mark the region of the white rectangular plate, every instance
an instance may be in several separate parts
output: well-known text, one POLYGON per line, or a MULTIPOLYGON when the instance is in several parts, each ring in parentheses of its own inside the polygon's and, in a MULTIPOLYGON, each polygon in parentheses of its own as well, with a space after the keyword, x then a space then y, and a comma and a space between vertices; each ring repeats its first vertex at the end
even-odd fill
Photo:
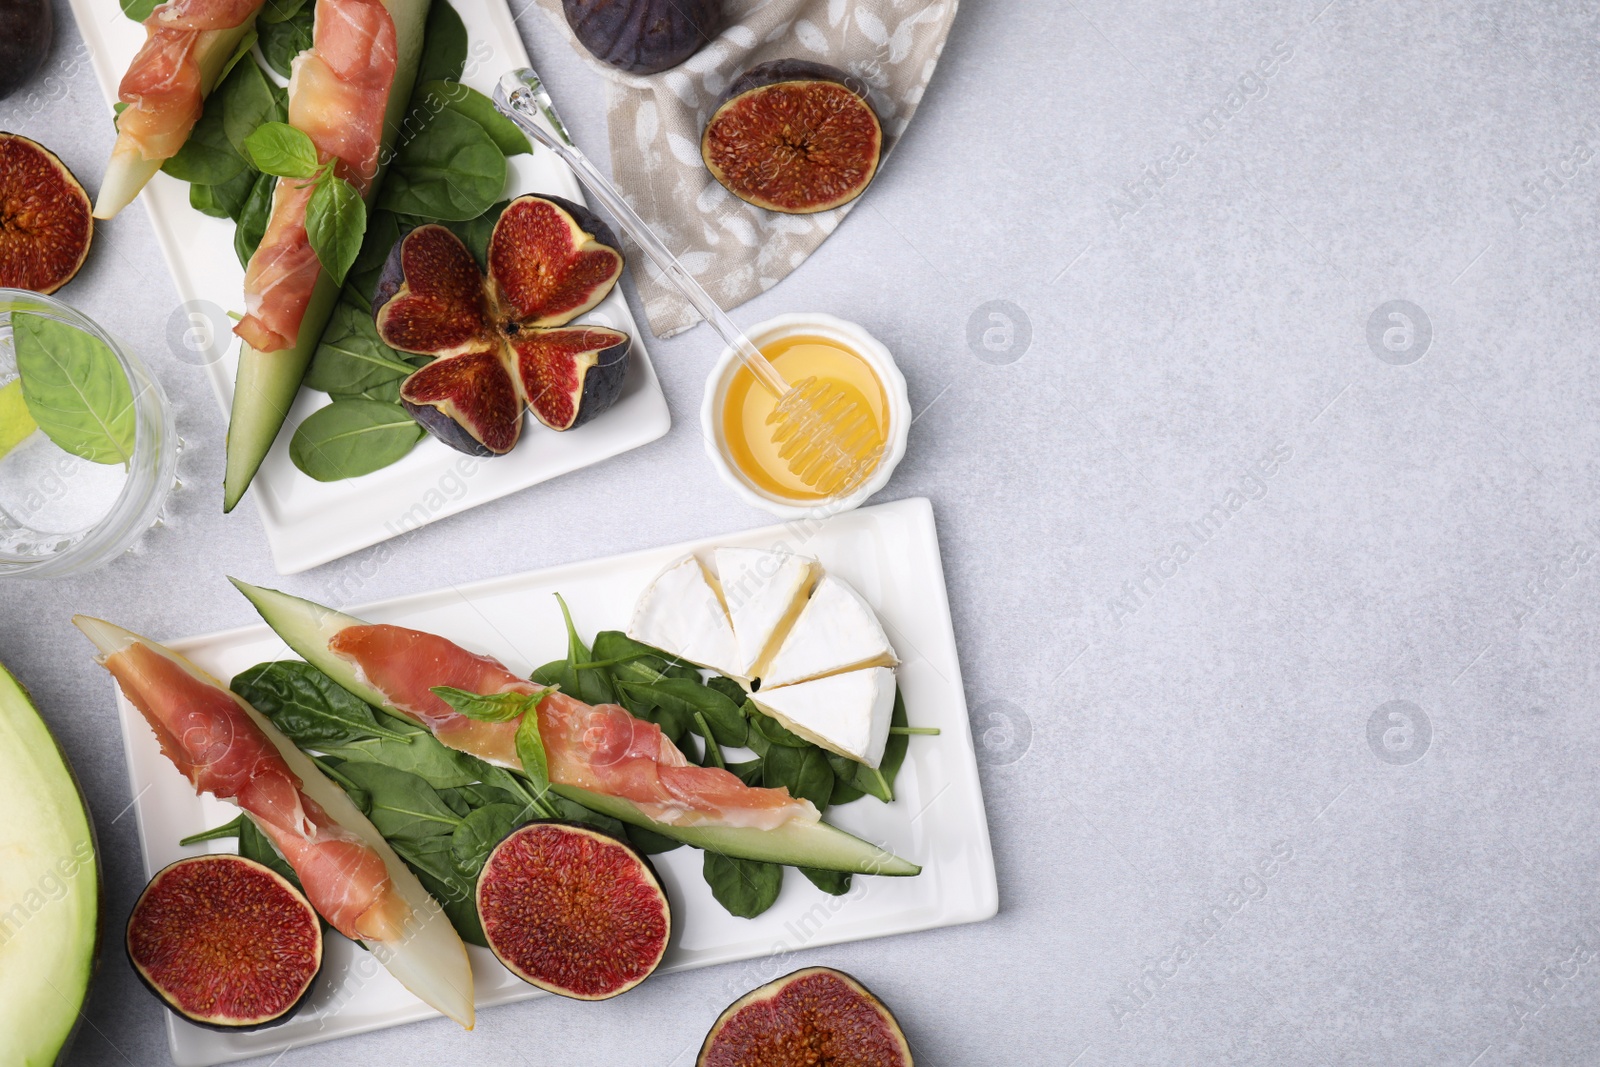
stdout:
MULTIPOLYGON (((640 335, 619 287, 582 320, 626 331, 633 339, 630 369, 623 393, 612 409, 581 428, 558 434, 530 420, 517 449, 490 462, 466 456, 427 436, 399 463, 350 482, 318 483, 294 468, 287 448, 294 429, 311 413, 330 401, 325 395, 303 389, 249 492, 264 525, 273 560, 280 573, 296 573, 450 515, 618 455, 662 437, 670 427, 669 412, 640 335)), ((183 304, 171 312, 167 337, 199 336, 212 353, 227 350, 204 366, 225 417, 230 407, 238 353, 225 311, 241 309, 244 272, 232 248, 233 223, 205 216, 188 205, 188 184, 159 173, 141 195, 183 304)), ((456 0, 471 41, 463 82, 487 94, 504 71, 528 65, 528 58, 504 0, 456 0)), ((118 82, 145 37, 141 26, 122 15, 117 0, 70 0, 107 101, 116 101, 118 82)), ((568 168, 548 150, 537 146, 532 153, 512 157, 506 193, 546 192, 583 203, 582 189, 568 168)), ((180 357, 200 363, 208 356, 185 348, 180 357)))
MULTIPOLYGON (((754 921, 732 917, 715 902, 701 876, 701 853, 685 847, 655 858, 672 903, 675 930, 662 970, 668 972, 979 920, 994 916, 998 903, 994 867, 931 507, 921 498, 852 511, 822 523, 793 523, 387 600, 350 610, 359 617, 437 632, 524 673, 565 653, 565 635, 553 593, 564 595, 581 635, 625 627, 640 592, 670 561, 718 545, 787 548, 813 557, 855 586, 877 610, 900 657, 899 679, 912 725, 940 728, 940 735, 913 737, 890 806, 868 797, 828 811, 827 820, 923 866, 916 878, 857 877, 845 897, 828 897, 791 869, 776 905, 754 921)), ((168 1018, 172 1058, 181 1067, 218 1064, 435 1015, 350 942, 334 935, 313 1002, 285 1024, 251 1034, 223 1035, 168 1018)), ((206 847, 180 848, 179 839, 230 820, 237 810, 211 797, 199 797, 165 757, 139 712, 117 695, 146 874, 206 847)), ((293 656, 268 627, 259 625, 169 643, 224 681, 258 662, 293 656)), ((511 976, 486 950, 471 947, 479 1008, 543 995, 511 976)), ((779 972, 735 976, 729 999, 779 972)), ((217 596, 232 595, 219 580, 217 596)))

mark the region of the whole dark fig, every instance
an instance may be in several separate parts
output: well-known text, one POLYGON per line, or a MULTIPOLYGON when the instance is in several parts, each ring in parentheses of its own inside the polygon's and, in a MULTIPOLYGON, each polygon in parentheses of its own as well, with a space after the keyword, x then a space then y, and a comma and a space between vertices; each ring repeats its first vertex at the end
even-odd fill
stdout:
POLYGON ((652 74, 682 63, 717 35, 725 24, 721 0, 564 0, 563 5, 568 24, 581 44, 598 59, 629 73, 652 74))
POLYGON ((49 53, 53 37, 53 16, 50 0, 0 0, 0 99, 10 96, 36 73, 49 53))

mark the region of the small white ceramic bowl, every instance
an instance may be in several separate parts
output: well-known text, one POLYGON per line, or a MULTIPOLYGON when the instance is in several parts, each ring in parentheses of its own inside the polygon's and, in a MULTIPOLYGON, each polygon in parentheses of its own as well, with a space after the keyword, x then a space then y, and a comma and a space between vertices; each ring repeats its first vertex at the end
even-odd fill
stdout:
POLYGON ((858 507, 885 485, 905 453, 911 414, 905 379, 887 348, 860 326, 824 313, 780 314, 745 331, 758 348, 789 337, 810 336, 830 340, 863 357, 881 381, 887 398, 888 422, 885 451, 872 476, 849 496, 818 501, 799 501, 768 492, 752 483, 729 461, 721 416, 729 384, 742 363, 734 349, 725 348, 709 375, 700 412, 706 450, 720 476, 745 502, 786 519, 829 516, 858 507))

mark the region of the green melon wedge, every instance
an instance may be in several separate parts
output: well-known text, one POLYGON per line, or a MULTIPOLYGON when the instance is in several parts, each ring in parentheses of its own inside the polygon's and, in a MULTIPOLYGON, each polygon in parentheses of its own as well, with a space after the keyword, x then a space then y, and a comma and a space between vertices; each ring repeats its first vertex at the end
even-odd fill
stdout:
MULTIPOLYGON (((588 808, 692 846, 734 857, 820 869, 890 876, 914 876, 922 868, 874 844, 821 821, 810 823, 792 821, 774 830, 700 826, 674 826, 652 820, 629 801, 565 785, 555 785, 554 791, 588 808)), ((360 619, 304 599, 230 578, 233 585, 254 605, 263 618, 293 651, 362 700, 402 716, 406 714, 391 705, 385 695, 365 682, 352 664, 328 650, 331 638, 347 626, 364 624, 360 619)))
MULTIPOLYGON (((165 163, 165 158, 147 159, 131 142, 119 137, 107 165, 94 206, 94 217, 102 220, 112 218, 131 202, 165 163)), ((192 53, 199 67, 202 97, 208 96, 242 43, 255 26, 256 14, 252 14, 237 27, 200 31, 192 53)))
POLYGON ((23 686, 0 665, 0 807, 7 815, 0 827, 0 1064, 41 1067, 57 1062, 77 1026, 98 948, 100 884, 97 849, 84 802, 69 766, 23 686))
MULTIPOLYGON (((299 390, 304 374, 337 303, 340 287, 324 272, 319 278, 301 323, 295 347, 273 352, 261 352, 244 343, 241 347, 226 444, 223 512, 231 512, 247 490, 281 430, 299 390)), ((397 32, 397 67, 387 106, 384 138, 379 161, 392 158, 394 139, 403 126, 422 53, 424 33, 431 0, 384 0, 397 32)), ((381 167, 365 194, 369 209, 381 187, 386 167, 381 167)))

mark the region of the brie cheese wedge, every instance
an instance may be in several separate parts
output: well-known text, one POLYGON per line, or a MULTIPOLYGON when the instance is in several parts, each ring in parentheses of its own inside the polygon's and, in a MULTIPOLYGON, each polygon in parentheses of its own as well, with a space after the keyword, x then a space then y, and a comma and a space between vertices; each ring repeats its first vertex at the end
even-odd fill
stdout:
POLYGON ((751 695, 757 706, 799 736, 833 752, 875 768, 881 763, 889 733, 896 689, 894 671, 882 666, 842 673, 777 688, 762 687, 751 695))
POLYGON ((780 687, 848 670, 872 666, 894 667, 899 661, 872 608, 850 585, 832 574, 823 576, 777 651, 760 675, 763 687, 780 687))
POLYGON ((723 599, 727 606, 738 647, 741 666, 740 675, 747 678, 758 677, 764 656, 771 652, 803 608, 819 567, 815 560, 785 552, 772 552, 756 549, 722 547, 715 551, 715 563, 723 599))
POLYGON ((667 568, 641 596, 627 631, 628 636, 692 663, 732 677, 743 677, 738 647, 727 612, 698 559, 691 555, 667 568))

